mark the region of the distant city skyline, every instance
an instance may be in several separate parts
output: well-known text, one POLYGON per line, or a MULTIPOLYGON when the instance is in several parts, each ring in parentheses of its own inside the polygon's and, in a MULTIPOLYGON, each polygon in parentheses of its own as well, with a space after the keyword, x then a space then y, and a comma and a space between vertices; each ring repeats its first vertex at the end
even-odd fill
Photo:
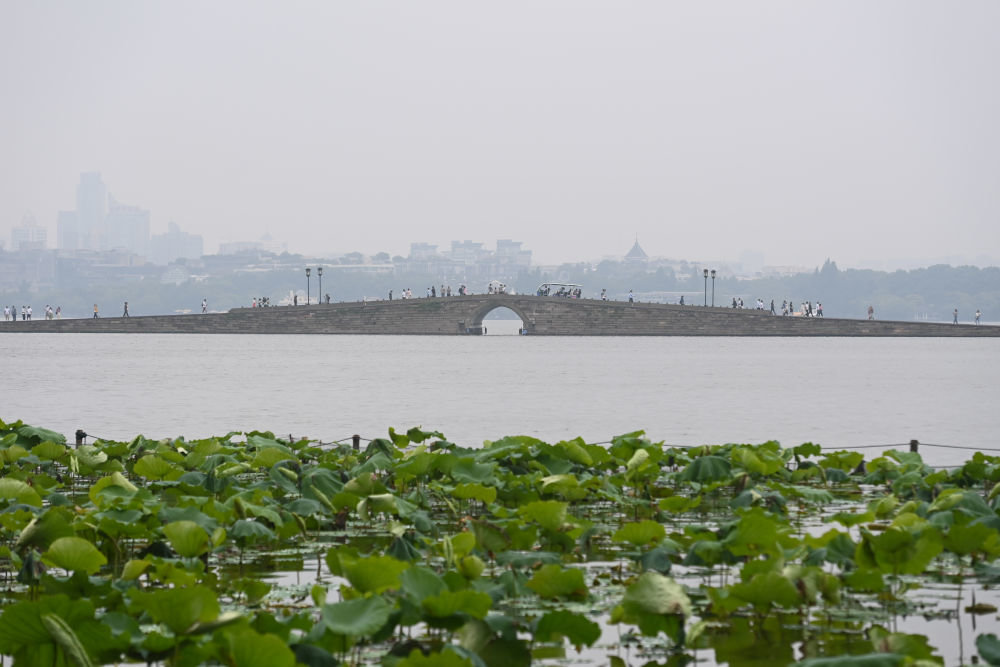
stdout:
POLYGON ((828 257, 844 267, 899 268, 941 263, 1000 264, 1000 89, 998 79, 1000 3, 972 0, 958 7, 922 0, 873 3, 642 3, 619 7, 589 1, 480 6, 441 0, 409 5, 241 3, 236 0, 134 4, 56 0, 44 3, 4 3, 0 8, 0 145, 0 237, 7 241, 29 211, 55 244, 59 211, 75 210, 79 173, 99 172, 117 200, 149 212, 150 234, 162 233, 170 222, 203 237, 207 251, 269 235, 291 252, 312 255, 383 251, 403 255, 414 240, 442 245, 461 239, 518 238, 534 251, 534 262, 547 265, 624 255, 638 236, 647 254, 709 263, 751 257, 767 265, 819 266, 828 257))

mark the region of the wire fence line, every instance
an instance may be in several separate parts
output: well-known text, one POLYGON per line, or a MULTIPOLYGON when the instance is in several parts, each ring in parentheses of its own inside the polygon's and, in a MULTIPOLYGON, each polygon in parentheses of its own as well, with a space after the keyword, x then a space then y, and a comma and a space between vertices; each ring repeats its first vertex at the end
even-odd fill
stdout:
MULTIPOLYGON (((911 452, 919 452, 919 448, 931 448, 986 452, 1000 452, 1000 448, 929 443, 914 440, 905 443, 871 444, 821 447, 828 452, 849 450, 890 449, 908 448, 911 452)), ((317 440, 318 446, 331 445, 338 445, 350 442, 358 448, 361 442, 369 443, 378 438, 368 438, 355 434, 325 442, 321 440, 317 440)), ((108 441, 109 439, 81 431, 77 431, 77 444, 81 444, 81 439, 92 438, 96 440, 108 441)), ((688 450, 701 448, 707 445, 668 445, 670 449, 688 450)), ((614 439, 586 444, 601 446, 614 444, 614 439)), ((945 464, 941 467, 958 467, 957 465, 945 464)))
MULTIPOLYGON (((906 443, 872 444, 841 446, 821 446, 823 450, 828 451, 879 449, 904 448, 912 448, 916 447, 923 448, 931 447, 936 448, 980 451, 987 452, 1000 452, 1000 448, 927 443, 916 441, 904 442, 906 443)), ((352 440, 356 437, 365 442, 370 442, 374 439, 357 436, 349 436, 332 441, 327 444, 339 444, 352 440)), ((700 444, 702 445, 667 445, 673 449, 696 449, 711 445, 700 444)), ((615 440, 605 440, 586 444, 599 446, 614 444, 615 440)))

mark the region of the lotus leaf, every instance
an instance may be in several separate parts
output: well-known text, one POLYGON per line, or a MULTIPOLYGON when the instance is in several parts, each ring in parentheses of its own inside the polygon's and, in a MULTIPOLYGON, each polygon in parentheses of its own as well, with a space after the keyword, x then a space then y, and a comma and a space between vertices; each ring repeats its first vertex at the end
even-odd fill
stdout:
POLYGON ((891 527, 876 536, 864 529, 861 530, 862 540, 857 547, 855 559, 858 564, 869 568, 876 567, 885 573, 902 574, 918 574, 943 550, 943 541, 937 529, 931 526, 921 532, 915 532, 897 527, 891 527))
POLYGON ((683 514, 697 508, 701 505, 702 496, 698 495, 691 497, 686 497, 677 495, 659 499, 658 503, 658 507, 662 510, 668 511, 675 514, 683 514))
POLYGON ((676 544, 671 543, 672 547, 662 545, 652 549, 642 554, 639 560, 640 565, 643 571, 653 570, 662 574, 667 574, 671 571, 673 564, 671 558, 677 552, 676 548, 676 544))
POLYGON ((35 445, 39 444, 45 441, 62 444, 66 442, 65 436, 57 432, 40 427, 28 426, 22 426, 16 429, 19 441, 35 445))
POLYGON ((471 520, 472 531, 475 536, 477 545, 482 549, 488 553, 499 553, 506 550, 510 544, 510 539, 500 527, 483 520, 471 520))
POLYGON ((453 650, 445 650, 441 652, 435 652, 425 655, 418 649, 413 649, 409 655, 405 658, 396 663, 396 667, 478 667, 471 659, 461 656, 453 650))
POLYGON ((28 451, 23 447, 19 445, 11 445, 0 450, 0 462, 11 464, 21 459, 29 456, 28 451))
POLYGON ((594 460, 590 453, 585 448, 585 443, 579 438, 574 440, 557 443, 554 447, 562 449, 566 458, 576 463, 586 466, 590 466, 594 465, 594 460))
POLYGON ((66 446, 62 444, 58 444, 50 440, 47 440, 31 448, 31 454, 43 460, 48 460, 53 461, 58 459, 66 453, 66 446))
POLYGON ((626 523, 613 534, 612 541, 617 542, 627 542, 639 547, 658 542, 666 537, 666 532, 662 525, 650 520, 645 520, 635 523, 626 523))
POLYGON ((277 537, 273 531, 261 522, 255 520, 241 519, 236 521, 229 532, 239 543, 245 546, 265 542, 275 541, 277 537))
POLYGON ((519 516, 527 520, 534 521, 550 532, 559 532, 566 521, 568 504, 560 501, 534 501, 521 506, 518 511, 519 516))
POLYGON ((145 572, 152 564, 149 560, 138 560, 134 559, 128 561, 123 568, 121 578, 127 581, 135 580, 145 572))
MULTIPOLYGON (((177 521, 190 521, 195 523, 202 527, 206 532, 210 533, 218 528, 218 521, 204 511, 194 506, 189 506, 185 507, 172 507, 164 508, 160 513, 160 519, 166 523, 177 521)), ((206 509, 212 508, 213 504, 206 504, 206 509)))
POLYGON ((293 667, 296 663, 296 656, 282 639, 272 634, 261 634, 249 628, 243 627, 236 631, 227 633, 230 654, 233 660, 233 664, 243 667, 293 667))
POLYGON ((940 664, 940 660, 933 655, 933 650, 929 647, 927 637, 920 635, 895 632, 890 632, 884 628, 876 625, 869 628, 868 633, 876 650, 887 653, 904 655, 912 661, 926 661, 925 664, 940 664))
POLYGON ((306 498, 298 498, 286 505, 286 509, 294 514, 304 517, 323 514, 323 507, 319 501, 306 498))
POLYGON ((66 509, 50 508, 43 514, 34 518, 21 532, 15 544, 15 550, 20 551, 27 547, 35 547, 41 549, 45 549, 55 540, 62 537, 69 537, 74 536, 75 532, 70 524, 71 516, 66 509))
POLYGON ((977 649, 981 658, 988 664, 992 666, 1000 666, 1000 641, 994 633, 979 635, 976 640, 977 649))
POLYGON ((81 571, 87 574, 95 574, 108 560, 95 546, 85 539, 77 537, 60 537, 52 542, 48 549, 43 554, 43 560, 50 564, 68 571, 81 571))
POLYGON ((584 580, 583 571, 575 568, 563 568, 559 565, 553 564, 548 564, 537 570, 527 584, 536 594, 545 599, 555 599, 559 598, 582 599, 587 596, 588 590, 584 580))
POLYGON ((477 483, 484 484, 495 482, 494 476, 495 464, 491 463, 477 463, 471 458, 461 459, 451 468, 451 476, 457 482, 477 483))
POLYGON ((164 525, 162 529, 175 552, 182 557, 190 558, 199 556, 207 551, 210 546, 209 536, 203 527, 192 521, 181 520, 164 525))
POLYGON ((148 613, 155 622, 163 624, 177 636, 196 630, 199 624, 212 622, 219 617, 220 610, 216 595, 211 589, 203 586, 191 586, 161 589, 148 592, 134 589, 129 592, 129 598, 134 606, 148 613))
POLYGON ((431 618, 442 619, 459 614, 464 614, 477 619, 484 619, 493 603, 491 597, 485 593, 466 589, 457 591, 444 591, 438 594, 424 598, 421 603, 423 609, 431 618))
POLYGON ((730 590, 733 596, 750 604, 760 613, 766 612, 773 605, 785 608, 791 608, 797 606, 800 602, 800 595, 794 584, 788 578, 777 572, 771 571, 761 573, 752 577, 749 582, 742 582, 733 585, 730 590))
POLYGON ((846 527, 850 527, 868 523, 874 520, 875 516, 874 512, 869 511, 864 513, 840 512, 834 514, 830 516, 829 520, 837 522, 846 527))
POLYGON ((955 525, 950 528, 944 538, 944 547, 951 552, 961 555, 968 555, 976 552, 987 554, 992 557, 1000 555, 1000 535, 997 530, 980 523, 971 523, 963 525, 955 525))
POLYGON ((400 575, 411 566, 406 562, 401 561, 389 556, 376 556, 361 558, 352 555, 349 550, 335 548, 328 551, 326 559, 332 573, 345 577, 355 589, 364 594, 373 593, 377 594, 387 590, 400 588, 400 575))
POLYGON ((679 479, 683 481, 692 481, 702 483, 729 479, 731 468, 730 462, 721 457, 709 455, 696 458, 680 473, 679 479))
POLYGON ((899 500, 893 493, 875 501, 870 504, 868 509, 874 513, 877 518, 885 518, 892 515, 892 514, 899 504, 899 500))
POLYGON ((364 498, 358 502, 356 509, 361 520, 368 521, 372 514, 377 514, 381 513, 390 514, 397 514, 397 507, 398 499, 391 494, 375 494, 364 498))
POLYGON ((446 542, 445 549, 453 554, 453 558, 460 558, 470 553, 475 548, 476 542, 474 533, 470 532, 463 532, 450 537, 446 542))
MULTIPOLYGON (((75 659, 65 648, 64 628, 53 628, 55 632, 50 631, 51 617, 55 617, 72 630, 78 641, 83 637, 85 655, 79 657, 90 660, 89 650, 100 637, 99 626, 94 620, 94 604, 88 600, 72 600, 66 595, 45 596, 38 601, 18 602, 5 607, 0 617, 0 655, 13 656, 16 664, 39 665, 68 664, 75 659), (46 616, 50 618, 49 623, 45 621, 46 616)), ((105 631, 102 635, 107 636, 111 632, 105 631)))
POLYGON ((287 460, 298 460, 293 452, 286 447, 270 445, 259 449, 251 463, 251 467, 258 469, 261 468, 271 468, 279 462, 287 460))
POLYGON ((547 613, 539 619, 535 627, 534 636, 536 641, 553 641, 563 636, 579 651, 582 646, 591 646, 601 637, 601 630, 599 625, 581 615, 565 610, 560 610, 547 613))
POLYGON ((326 627, 331 631, 337 634, 355 638, 372 636, 388 622, 392 611, 391 605, 378 595, 371 597, 360 598, 322 606, 322 619, 326 627))
POLYGON ((182 472, 175 464, 170 463, 157 455, 148 454, 137 461, 132 471, 137 475, 151 480, 174 479, 181 476, 182 472))
POLYGON ((733 555, 754 557, 764 554, 779 555, 781 550, 781 542, 788 532, 788 528, 782 524, 771 515, 761 508, 753 508, 746 511, 738 512, 739 518, 735 525, 735 529, 721 542, 733 555))
POLYGON ((671 578, 655 572, 644 572, 626 591, 621 604, 612 612, 611 621, 617 623, 623 622, 638 625, 643 635, 654 636, 663 632, 676 643, 682 643, 684 620, 692 614, 692 604, 683 587, 671 578))
POLYGON ((416 451, 407 453, 402 462, 395 467, 396 477, 409 479, 414 478, 419 478, 425 476, 431 468, 437 456, 433 454, 422 451, 416 451))
POLYGON ((905 656, 888 653, 872 653, 870 654, 829 657, 811 658, 794 663, 791 667, 898 667, 904 664, 905 656))
POLYGON ((731 454, 731 460, 751 474, 758 475, 772 475, 784 466, 784 460, 774 452, 763 448, 755 448, 743 446, 734 448, 731 454))
POLYGON ((108 454, 92 445, 83 445, 71 451, 71 455, 74 456, 80 465, 90 469, 94 469, 104 463, 108 461, 108 454))
POLYGON ((36 490, 26 483, 20 480, 8 477, 0 479, 0 501, 6 500, 33 506, 38 507, 42 507, 42 501, 41 497, 36 490))
POLYGON ((418 605, 426 598, 438 595, 446 591, 448 587, 437 574, 425 567, 419 566, 414 566, 402 572, 400 576, 400 591, 418 605))

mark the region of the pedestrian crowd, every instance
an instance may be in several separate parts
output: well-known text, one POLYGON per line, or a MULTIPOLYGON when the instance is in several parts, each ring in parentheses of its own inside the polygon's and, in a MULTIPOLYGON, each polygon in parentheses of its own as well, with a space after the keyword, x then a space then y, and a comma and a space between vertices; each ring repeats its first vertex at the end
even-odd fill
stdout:
MULTIPOLYGON (((4 321, 15 322, 18 320, 18 309, 16 305, 5 306, 3 308, 4 321)), ((61 307, 54 308, 47 304, 44 308, 44 316, 46 320, 61 319, 61 307)), ((25 321, 33 320, 33 310, 31 305, 22 305, 20 309, 20 320, 25 321)))

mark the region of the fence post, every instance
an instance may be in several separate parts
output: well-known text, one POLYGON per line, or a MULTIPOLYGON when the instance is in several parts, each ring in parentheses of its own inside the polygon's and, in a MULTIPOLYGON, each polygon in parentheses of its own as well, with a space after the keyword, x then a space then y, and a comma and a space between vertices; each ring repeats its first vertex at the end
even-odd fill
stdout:
POLYGON ((914 440, 911 440, 909 444, 910 448, 910 452, 917 453, 918 451, 919 442, 917 440, 913 439, 914 440))
POLYGON ((360 444, 361 436, 355 433, 352 437, 353 448, 356 452, 360 450, 360 444))
POLYGON ((75 433, 76 442, 75 443, 77 447, 78 447, 84 444, 84 441, 87 435, 82 429, 77 429, 75 433))

